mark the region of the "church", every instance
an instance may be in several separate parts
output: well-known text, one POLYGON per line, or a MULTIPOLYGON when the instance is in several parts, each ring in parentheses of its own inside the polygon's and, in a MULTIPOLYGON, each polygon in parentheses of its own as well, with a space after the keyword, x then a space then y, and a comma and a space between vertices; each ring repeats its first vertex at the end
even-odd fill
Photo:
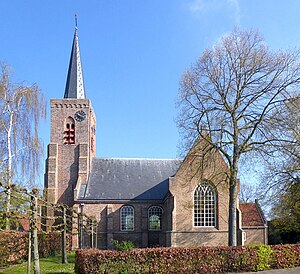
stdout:
MULTIPOLYGON (((220 154, 216 152, 204 157, 207 144, 202 140, 198 140, 183 160, 177 159, 100 158, 96 158, 96 116, 90 100, 86 98, 80 56, 77 25, 74 35, 65 91, 63 98, 50 99, 51 117, 50 143, 48 147, 44 186, 48 201, 55 204, 65 204, 76 209, 89 216, 95 216, 98 225, 97 238, 97 246, 102 249, 113 249, 112 240, 125 241, 132 241, 136 247, 149 247, 162 246, 166 247, 189 246, 223 246, 228 244, 228 228, 229 188, 227 176, 228 166, 220 154)), ((257 201, 253 203, 238 203, 237 226, 238 244, 261 243, 267 243, 267 222, 257 201)))

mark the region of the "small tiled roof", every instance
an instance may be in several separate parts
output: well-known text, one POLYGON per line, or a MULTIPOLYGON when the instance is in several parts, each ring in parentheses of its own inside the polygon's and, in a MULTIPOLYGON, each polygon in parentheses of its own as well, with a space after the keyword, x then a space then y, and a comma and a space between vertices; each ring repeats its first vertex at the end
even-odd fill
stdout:
POLYGON ((78 200, 111 200, 115 201, 122 200, 163 200, 168 193, 169 185, 169 177, 174 176, 181 162, 180 160, 174 159, 133 159, 127 158, 123 159, 109 158, 94 158, 92 162, 92 166, 88 182, 86 186, 82 185, 79 191, 78 200))
POLYGON ((257 203, 240 203, 239 206, 240 209, 242 214, 242 227, 257 226, 264 226, 265 222, 263 213, 257 203))
POLYGON ((19 230, 24 231, 29 231, 30 229, 30 222, 29 217, 27 218, 23 218, 19 219, 19 230))

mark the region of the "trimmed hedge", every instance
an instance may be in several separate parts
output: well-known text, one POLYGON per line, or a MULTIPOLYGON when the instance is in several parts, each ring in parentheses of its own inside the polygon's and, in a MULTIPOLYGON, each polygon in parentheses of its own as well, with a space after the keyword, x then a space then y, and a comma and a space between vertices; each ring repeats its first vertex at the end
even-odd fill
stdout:
POLYGON ((15 263, 27 257, 28 245, 28 233, 22 232, 0 232, 0 265, 1 267, 7 265, 15 263))
MULTIPOLYGON (((28 232, 20 232, 11 231, 7 232, 0 232, 0 267, 21 262, 27 259, 28 253, 28 232)), ((61 252, 61 233, 57 232, 52 232, 47 234, 41 233, 38 235, 39 239, 39 255, 42 257, 46 257, 61 252)), ((68 250, 71 250, 71 235, 68 235, 67 242, 68 242, 67 247, 68 250)))
POLYGON ((300 260, 296 258, 300 258, 300 245, 269 246, 263 245, 255 246, 223 247, 172 248, 159 248, 135 249, 128 251, 113 251, 93 249, 81 249, 76 251, 75 270, 77 274, 98 273, 167 273, 183 273, 187 274, 198 273, 215 273, 238 272, 246 272, 263 270, 273 268, 283 268, 300 266, 300 260))
POLYGON ((296 267, 300 266, 300 245, 298 244, 292 244, 288 245, 277 245, 271 246, 273 252, 272 257, 270 261, 270 264, 272 269, 283 268, 289 268, 296 267))

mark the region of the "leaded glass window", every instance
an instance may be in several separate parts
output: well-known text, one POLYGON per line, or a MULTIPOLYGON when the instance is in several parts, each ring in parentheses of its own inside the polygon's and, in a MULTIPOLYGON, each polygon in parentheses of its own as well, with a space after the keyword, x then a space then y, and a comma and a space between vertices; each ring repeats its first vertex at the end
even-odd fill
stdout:
POLYGON ((148 210, 148 222, 149 230, 161 230, 161 219, 163 211, 163 209, 159 206, 151 206, 148 210))
POLYGON ((212 227, 216 226, 216 195, 214 189, 209 184, 205 183, 198 185, 194 193, 194 226, 199 227, 212 227))
POLYGON ((121 220, 121 230, 124 231, 133 231, 134 229, 134 208, 131 206, 123 206, 121 209, 121 216, 120 214, 121 220))

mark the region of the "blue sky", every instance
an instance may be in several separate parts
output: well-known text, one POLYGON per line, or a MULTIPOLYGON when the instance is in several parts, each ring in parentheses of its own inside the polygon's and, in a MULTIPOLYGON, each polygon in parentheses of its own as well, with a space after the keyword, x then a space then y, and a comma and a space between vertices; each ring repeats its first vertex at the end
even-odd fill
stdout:
MULTIPOLYGON (((185 69, 195 62, 205 48, 210 47, 223 35, 233 30, 234 27, 257 29, 263 34, 268 45, 275 49, 294 47, 300 45, 300 1, 258 0, 128 0, 22 0, 1 0, 0 5, 0 59, 13 67, 18 81, 24 80, 28 83, 38 83, 48 99, 63 97, 74 29, 74 13, 78 15, 79 38, 86 94, 92 102, 97 118, 97 157, 130 157, 173 158, 178 156, 178 147, 180 140, 175 122, 177 111, 175 104, 178 94, 179 81, 185 69)), ((49 142, 50 125, 48 113, 47 121, 41 124, 41 135, 46 146, 49 142)))

